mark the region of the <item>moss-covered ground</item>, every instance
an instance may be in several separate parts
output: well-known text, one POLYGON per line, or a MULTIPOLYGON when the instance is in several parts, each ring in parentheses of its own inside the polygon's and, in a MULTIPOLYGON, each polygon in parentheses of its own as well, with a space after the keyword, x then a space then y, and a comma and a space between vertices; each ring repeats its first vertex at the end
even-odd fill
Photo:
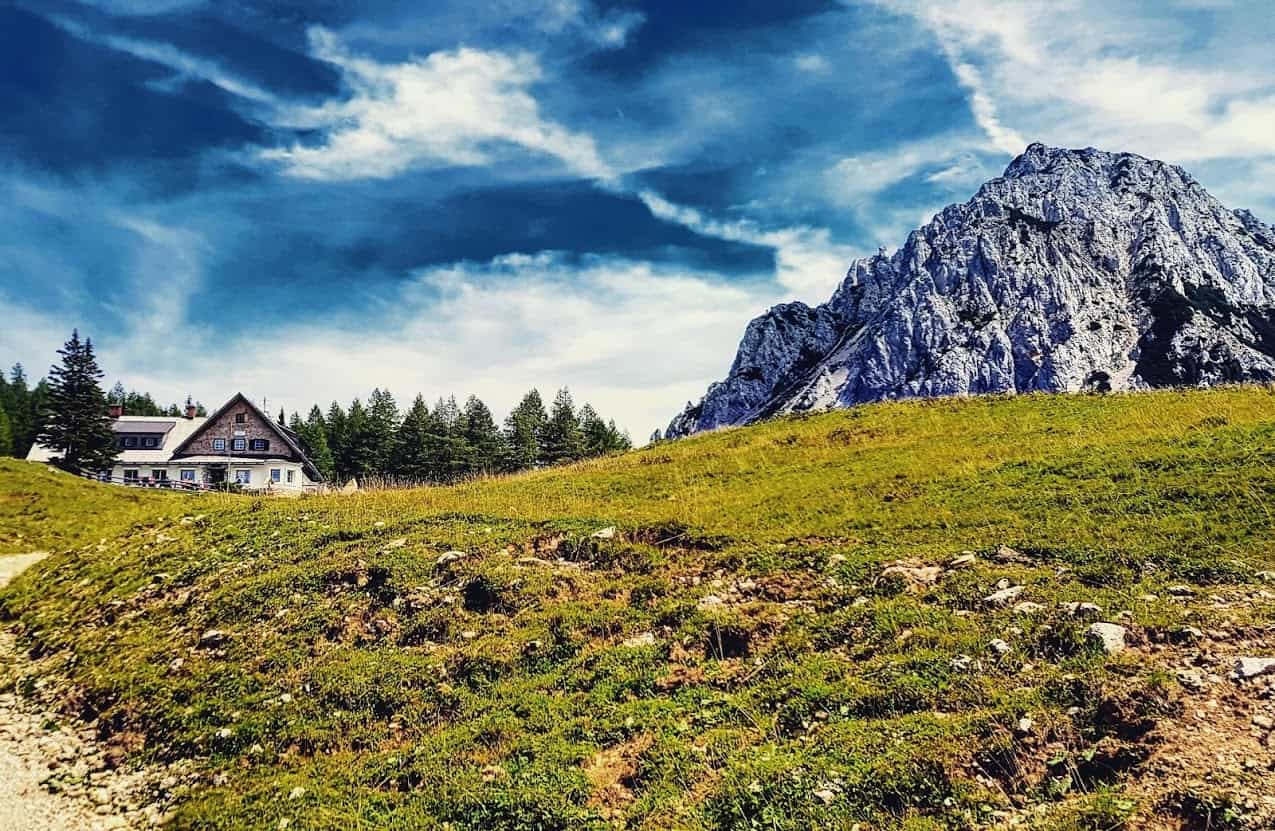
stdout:
POLYGON ((0 612, 17 626, 24 644, 68 685, 68 707, 140 759, 196 758, 208 782, 181 802, 174 826, 205 829, 299 829, 852 828, 961 829, 1019 820, 1039 828, 1110 828, 1175 809, 1135 787, 1151 725, 1183 712, 1174 648, 1196 632, 1223 629, 1262 641, 1275 619, 1259 585, 1275 565, 1275 392, 1253 388, 1104 396, 1037 396, 881 404, 702 436, 575 466, 448 487, 297 499, 149 494, 85 482, 23 463, 0 462, 0 551, 57 551, 0 593, 0 612), (1092 619, 1125 625, 1130 648, 1109 656, 1085 632, 1092 619), (1024 588, 1003 606, 983 600, 1004 585, 1024 588), (1059 604, 1097 603, 1087 616, 1059 604))

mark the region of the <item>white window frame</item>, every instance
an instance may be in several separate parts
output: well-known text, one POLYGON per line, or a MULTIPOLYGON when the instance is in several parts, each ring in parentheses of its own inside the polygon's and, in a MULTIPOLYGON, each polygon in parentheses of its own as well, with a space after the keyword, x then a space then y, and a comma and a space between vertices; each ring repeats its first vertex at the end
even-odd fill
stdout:
POLYGON ((168 473, 167 469, 151 469, 151 477, 152 481, 160 482, 161 481, 168 481, 168 473))
POLYGON ((235 483, 242 485, 251 485, 251 469, 235 469, 235 483))
POLYGON ((282 470, 278 468, 272 468, 270 471, 270 481, 274 483, 282 483, 282 470))
POLYGON ((226 438, 214 438, 212 441, 212 449, 215 451, 225 451, 226 447, 226 438))
POLYGON ((294 469, 288 469, 286 472, 286 480, 288 484, 293 484, 295 471, 294 469))
POLYGON ((269 450, 269 442, 267 439, 255 438, 250 440, 249 446, 252 451, 257 452, 265 452, 269 450))
POLYGON ((132 468, 127 468, 123 470, 123 480, 126 482, 140 482, 140 469, 132 468))
POLYGON ((197 469, 181 469, 179 472, 179 479, 183 482, 197 482, 197 469))
POLYGON ((247 448, 247 440, 244 438, 233 438, 231 447, 234 452, 244 452, 247 448))

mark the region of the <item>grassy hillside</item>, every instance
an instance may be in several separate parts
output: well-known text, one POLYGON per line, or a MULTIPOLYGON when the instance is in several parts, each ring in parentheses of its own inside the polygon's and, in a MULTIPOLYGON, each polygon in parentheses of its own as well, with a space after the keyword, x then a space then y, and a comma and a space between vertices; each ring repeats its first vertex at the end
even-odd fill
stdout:
POLYGON ((1193 710, 1181 662, 1274 648, 1275 605, 1260 583, 1275 563, 1275 394, 1265 388, 1095 397, 1030 397, 879 405, 714 434, 568 468, 454 487, 293 500, 142 496, 9 465, 0 468, 0 545, 29 540, 64 549, 0 593, 0 610, 73 686, 76 710, 140 758, 196 757, 209 782, 181 806, 177 827, 298 829, 859 828, 957 829, 1012 821, 1040 828, 1117 828, 1133 817, 1234 823, 1264 821, 1243 795, 1265 794, 1267 770, 1240 766, 1232 777, 1216 759, 1158 779, 1165 731, 1193 710), (1129 649, 1110 656, 1085 632, 1093 619, 1127 626, 1129 649), (1003 606, 983 600, 1004 585, 1024 589, 1003 606), (1097 603, 1101 611, 1068 611, 1063 602, 1097 603))

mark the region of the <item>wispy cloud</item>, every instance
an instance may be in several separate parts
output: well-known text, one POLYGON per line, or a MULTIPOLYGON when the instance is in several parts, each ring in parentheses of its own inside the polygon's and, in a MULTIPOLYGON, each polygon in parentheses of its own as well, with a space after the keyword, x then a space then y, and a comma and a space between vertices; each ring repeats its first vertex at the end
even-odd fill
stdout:
POLYGON ((390 177, 415 167, 485 165, 515 149, 558 160, 572 174, 605 181, 616 175, 601 157, 592 138, 545 117, 529 88, 543 76, 535 56, 467 48, 435 52, 425 57, 400 63, 385 63, 349 52, 334 33, 316 28, 310 33, 313 53, 341 68, 352 95, 317 107, 292 107, 282 115, 281 122, 293 127, 322 130, 326 134, 320 143, 262 150, 261 158, 280 163, 289 175, 308 179, 331 180, 390 177))

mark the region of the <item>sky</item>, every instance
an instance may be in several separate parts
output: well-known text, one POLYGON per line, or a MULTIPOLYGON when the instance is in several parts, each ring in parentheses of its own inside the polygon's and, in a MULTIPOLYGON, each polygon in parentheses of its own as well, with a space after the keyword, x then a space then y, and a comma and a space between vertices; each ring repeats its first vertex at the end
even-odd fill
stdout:
POLYGON ((946 0, 942 2, 522 0, 0 0, 0 361, 43 375, 73 326, 93 339, 107 377, 170 402, 192 395, 214 407, 236 391, 290 412, 388 387, 404 405, 415 395, 477 394, 501 415, 533 386, 547 397, 564 384, 642 441, 728 369, 746 322, 777 302, 827 300, 853 258, 895 247, 944 205, 965 200, 1031 142, 1136 152, 1182 165, 1224 202, 1275 222, 1275 5, 1266 0, 946 0))

